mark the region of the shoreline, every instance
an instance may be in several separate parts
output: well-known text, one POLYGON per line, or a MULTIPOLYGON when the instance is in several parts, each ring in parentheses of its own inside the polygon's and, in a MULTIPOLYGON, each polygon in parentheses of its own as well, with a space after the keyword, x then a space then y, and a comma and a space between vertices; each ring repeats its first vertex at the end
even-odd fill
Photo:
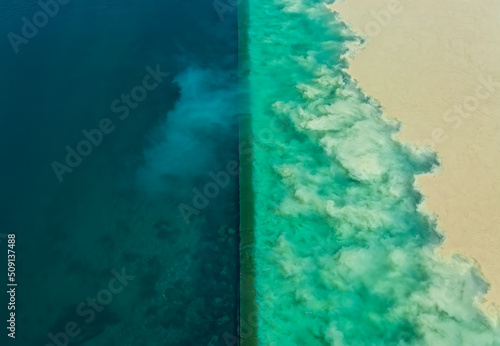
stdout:
POLYGON ((368 3, 358 0, 348 0, 328 6, 357 33, 366 38, 366 42, 349 55, 349 73, 366 93, 378 101, 384 109, 384 114, 401 122, 402 128, 397 138, 404 143, 429 146, 438 153, 441 165, 434 173, 417 176, 416 183, 426 199, 422 205, 424 211, 436 216, 439 229, 446 237, 440 252, 445 258, 455 254, 465 255, 477 263, 490 288, 481 306, 489 315, 495 315, 500 304, 500 256, 495 253, 500 244, 500 218, 495 213, 499 209, 500 175, 500 141, 495 134, 500 128, 500 90, 500 66, 496 63, 500 57, 500 39, 489 34, 500 29, 499 15, 492 15, 500 12, 500 2, 485 0, 475 3, 446 0, 438 3, 426 0, 417 3, 409 0, 375 0, 368 3))

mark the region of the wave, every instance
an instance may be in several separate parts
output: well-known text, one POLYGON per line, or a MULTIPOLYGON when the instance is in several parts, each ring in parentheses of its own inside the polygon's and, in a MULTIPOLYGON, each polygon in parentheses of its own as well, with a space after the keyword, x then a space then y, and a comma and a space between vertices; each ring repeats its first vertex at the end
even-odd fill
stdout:
POLYGON ((488 286, 470 260, 460 258, 444 259, 435 252, 443 239, 432 216, 423 213, 419 207, 423 199, 415 184, 415 175, 430 172, 438 165, 436 154, 429 150, 402 143, 394 138, 400 126, 397 121, 383 117, 381 105, 362 91, 346 71, 352 48, 363 41, 321 1, 301 0, 256 0, 249 3, 249 55, 254 163, 252 185, 255 196, 255 284, 258 309, 258 339, 262 345, 499 345, 500 333, 496 322, 487 317, 478 306, 488 286), (287 124, 272 130, 272 137, 268 135, 272 120, 287 124))

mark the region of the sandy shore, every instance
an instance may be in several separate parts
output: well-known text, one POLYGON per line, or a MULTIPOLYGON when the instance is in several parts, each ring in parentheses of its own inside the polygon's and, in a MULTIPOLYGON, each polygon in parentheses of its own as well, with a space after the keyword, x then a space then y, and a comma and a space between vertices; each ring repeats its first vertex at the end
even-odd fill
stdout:
POLYGON ((443 249, 445 254, 460 253, 473 258, 479 263, 483 273, 491 285, 485 305, 493 314, 496 305, 500 305, 500 52, 500 0, 349 0, 330 6, 357 30, 369 39, 365 49, 357 53, 349 71, 364 90, 382 104, 387 115, 399 119, 403 125, 400 140, 431 145, 439 154, 443 166, 437 174, 418 177, 418 182, 427 198, 423 208, 437 214, 440 227, 447 236, 443 249))

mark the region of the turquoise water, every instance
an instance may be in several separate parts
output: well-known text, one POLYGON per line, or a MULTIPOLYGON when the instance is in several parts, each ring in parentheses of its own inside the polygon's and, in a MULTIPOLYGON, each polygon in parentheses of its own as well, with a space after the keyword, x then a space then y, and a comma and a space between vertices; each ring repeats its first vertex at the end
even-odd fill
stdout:
POLYGON ((252 0, 248 7, 248 37, 250 105, 254 155, 251 180, 255 199, 254 235, 255 293, 257 304, 258 344, 264 345, 500 345, 499 328, 480 311, 477 305, 488 287, 470 261, 462 258, 444 259, 434 253, 444 238, 436 229, 436 220, 418 209, 423 197, 415 187, 415 175, 430 172, 439 164, 434 152, 398 142, 394 137, 400 126, 396 121, 382 117, 381 105, 362 92, 355 81, 345 72, 350 48, 361 41, 322 1, 300 0, 252 0))

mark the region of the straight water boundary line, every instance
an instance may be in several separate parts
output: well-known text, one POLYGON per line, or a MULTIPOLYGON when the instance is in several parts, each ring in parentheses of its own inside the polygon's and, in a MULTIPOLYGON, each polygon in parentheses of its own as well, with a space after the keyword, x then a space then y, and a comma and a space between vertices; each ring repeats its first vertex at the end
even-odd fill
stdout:
POLYGON ((251 102, 249 92, 250 59, 248 30, 250 25, 249 18, 249 0, 238 0, 238 41, 239 50, 238 61, 240 97, 239 102, 240 107, 239 114, 240 173, 240 248, 240 283, 239 331, 239 344, 246 346, 258 346, 257 329, 257 317, 258 311, 256 302, 255 281, 256 276, 255 269, 254 254, 255 236, 254 232, 255 222, 254 218, 255 212, 255 200, 252 186, 253 178, 253 151, 241 150, 241 148, 247 148, 253 145, 252 137, 253 133, 250 106, 251 102))

